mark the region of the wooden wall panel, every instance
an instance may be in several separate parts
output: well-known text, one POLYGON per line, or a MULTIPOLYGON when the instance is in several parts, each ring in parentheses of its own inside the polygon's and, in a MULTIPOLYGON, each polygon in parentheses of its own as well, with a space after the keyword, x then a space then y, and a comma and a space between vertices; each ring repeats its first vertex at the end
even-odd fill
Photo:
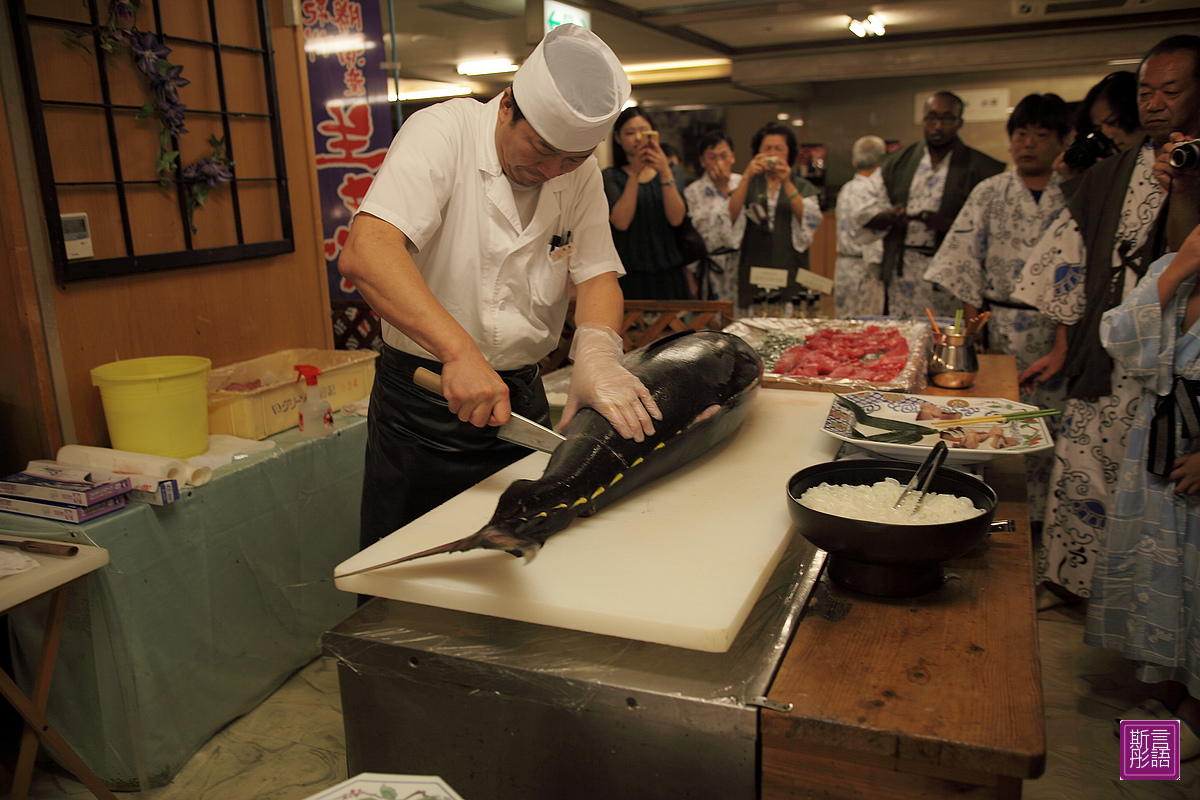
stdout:
MULTIPOLYGON (((158 355, 204 355, 217 366, 292 347, 333 347, 320 225, 316 203, 316 176, 312 153, 305 67, 300 28, 283 28, 281 3, 275 0, 271 3, 272 33, 296 252, 276 257, 59 287, 54 290, 53 306, 60 333, 64 366, 78 443, 109 445, 98 389, 91 385, 89 369, 116 359, 158 355)), ((196 219, 202 233, 221 226, 214 220, 229 201, 227 188, 215 189, 210 204, 196 219)), ((203 0, 174 0, 163 3, 164 15, 188 8, 206 20, 203 0)), ((174 239, 178 232, 164 228, 143 235, 174 239)), ((184 76, 197 80, 189 62, 181 55, 175 62, 184 65, 184 76)), ((202 127, 200 114, 189 118, 189 131, 202 127)), ((252 187, 244 204, 257 202, 252 187)), ((252 223, 261 230, 266 224, 259 218, 252 223)))
MULTIPOLYGON (((8 202, 0 204, 0 471, 0 475, 7 475, 23 467, 28 460, 56 450, 61 443, 40 313, 38 305, 22 206, 11 194, 8 202)), ((0 186, 17 187, 16 165, 9 137, 4 135, 0 137, 0 186)), ((0 127, 6 130, 9 122, 4 104, 0 103, 0 127)))

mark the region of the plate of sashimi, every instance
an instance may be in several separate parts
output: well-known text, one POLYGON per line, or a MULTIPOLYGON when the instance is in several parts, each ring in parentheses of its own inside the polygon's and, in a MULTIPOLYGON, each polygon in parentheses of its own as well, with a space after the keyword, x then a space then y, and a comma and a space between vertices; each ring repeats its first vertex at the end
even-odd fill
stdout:
POLYGON ((1054 445, 1044 417, 996 420, 976 422, 972 418, 1038 412, 1038 407, 999 398, 959 398, 872 391, 836 394, 822 429, 827 434, 864 449, 899 460, 921 462, 939 440, 948 444, 947 463, 971 464, 1008 456, 1043 451, 1054 445))

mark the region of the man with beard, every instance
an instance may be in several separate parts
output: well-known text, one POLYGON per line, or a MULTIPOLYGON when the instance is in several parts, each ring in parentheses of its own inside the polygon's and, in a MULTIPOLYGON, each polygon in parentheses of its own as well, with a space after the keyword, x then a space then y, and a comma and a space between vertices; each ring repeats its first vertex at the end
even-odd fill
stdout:
POLYGON ((958 304, 955 298, 924 279, 924 273, 955 218, 972 190, 978 182, 1004 171, 1003 163, 965 145, 958 137, 963 121, 963 101, 952 92, 940 91, 926 99, 923 121, 924 141, 899 150, 885 161, 880 171, 893 208, 869 221, 868 227, 888 230, 884 243, 882 277, 887 287, 887 315, 899 318, 923 317, 927 308, 937 316, 952 316, 958 304))

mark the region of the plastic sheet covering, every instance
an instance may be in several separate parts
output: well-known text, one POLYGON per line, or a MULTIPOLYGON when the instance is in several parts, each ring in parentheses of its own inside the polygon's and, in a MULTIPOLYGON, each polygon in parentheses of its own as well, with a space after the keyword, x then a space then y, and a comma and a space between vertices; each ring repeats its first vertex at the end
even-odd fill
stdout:
MULTIPOLYGON (((367 420, 335 414, 335 433, 307 439, 294 429, 273 436, 277 446, 217 469, 208 485, 187 488, 177 502, 162 507, 138 504, 79 526, 0 513, 0 533, 66 541, 91 541, 109 550, 111 563, 72 587, 47 712, 48 719, 108 787, 117 790, 145 790, 166 784, 199 748, 226 724, 253 709, 299 668, 320 654, 319 636, 354 611, 355 597, 337 590, 331 581, 295 586, 331 577, 335 566, 357 551, 359 509, 367 420)), ((9 614, 16 679, 28 690, 41 641, 47 604, 39 601, 9 614)))
MULTIPOLYGON (((424 680, 431 670, 446 680, 462 682, 479 689, 512 694, 527 702, 555 705, 579 713, 599 687, 615 687, 736 707, 752 706, 765 696, 800 614, 816 580, 826 555, 793 530, 787 549, 730 649, 724 653, 708 653, 377 598, 323 637, 325 653, 339 659, 348 669, 402 681, 424 680), (415 659, 426 668, 419 673, 412 668, 415 659)), ((347 728, 364 721, 346 718, 347 728)))
POLYGON ((765 371, 763 385, 844 393, 863 390, 892 391, 914 393, 927 387, 928 360, 932 329, 928 322, 920 320, 895 320, 865 321, 800 318, 755 317, 738 319, 726 327, 724 331, 740 336, 763 356, 765 371), (770 369, 782 351, 778 343, 785 337, 794 337, 798 343, 822 330, 831 329, 852 333, 866 330, 870 327, 894 327, 905 337, 909 347, 908 362, 898 375, 890 381, 880 382, 852 379, 809 378, 774 374, 770 369))

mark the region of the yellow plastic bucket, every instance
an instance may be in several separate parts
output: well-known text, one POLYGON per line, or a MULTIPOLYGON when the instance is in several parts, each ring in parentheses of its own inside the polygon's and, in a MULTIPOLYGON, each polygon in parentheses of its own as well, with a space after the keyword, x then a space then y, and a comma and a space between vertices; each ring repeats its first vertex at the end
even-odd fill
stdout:
POLYGON ((207 375, 212 366, 208 358, 192 356, 159 356, 118 361, 98 366, 90 371, 93 385, 99 388, 113 449, 184 459, 204 453, 208 447, 207 375))

